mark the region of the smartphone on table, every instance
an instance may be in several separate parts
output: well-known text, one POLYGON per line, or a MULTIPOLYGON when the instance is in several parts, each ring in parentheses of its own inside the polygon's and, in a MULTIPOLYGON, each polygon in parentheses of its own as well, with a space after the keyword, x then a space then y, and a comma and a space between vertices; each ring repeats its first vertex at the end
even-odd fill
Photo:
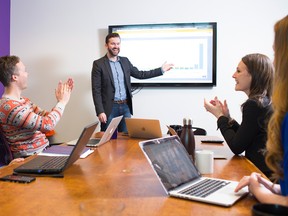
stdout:
POLYGON ((7 175, 3 177, 0 178, 1 181, 18 182, 21 183, 30 183, 34 181, 35 181, 36 178, 34 177, 29 176, 15 175, 11 174, 13 175, 7 175))

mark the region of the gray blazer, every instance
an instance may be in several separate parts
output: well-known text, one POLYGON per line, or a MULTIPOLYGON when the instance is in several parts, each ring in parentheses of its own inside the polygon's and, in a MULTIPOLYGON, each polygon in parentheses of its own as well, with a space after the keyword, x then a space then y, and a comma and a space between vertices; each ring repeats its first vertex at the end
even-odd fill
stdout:
MULTIPOLYGON (((97 117, 99 114, 104 112, 108 118, 112 110, 115 91, 115 89, 112 72, 107 55, 99 59, 94 61, 93 64, 91 76, 92 86, 92 94, 96 112, 97 117)), ((119 57, 122 68, 124 75, 125 84, 127 95, 127 103, 129 107, 131 113, 133 116, 132 99, 131 84, 131 80, 130 76, 139 79, 146 79, 162 75, 163 74, 161 68, 154 69, 149 71, 140 71, 130 63, 129 59, 125 57, 119 57)))

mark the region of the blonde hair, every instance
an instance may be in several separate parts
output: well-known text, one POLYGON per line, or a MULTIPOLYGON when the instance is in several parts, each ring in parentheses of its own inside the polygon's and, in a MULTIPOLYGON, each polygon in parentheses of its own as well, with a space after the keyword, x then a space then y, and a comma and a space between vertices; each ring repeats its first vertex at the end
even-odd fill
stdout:
POLYGON ((273 172, 273 177, 277 180, 284 178, 284 171, 282 166, 284 153, 281 138, 281 127, 284 117, 288 111, 288 16, 287 16, 277 22, 274 27, 275 34, 274 43, 274 50, 275 54, 274 58, 275 74, 272 97, 272 105, 274 111, 268 125, 268 132, 267 149, 266 162, 268 166, 273 172))

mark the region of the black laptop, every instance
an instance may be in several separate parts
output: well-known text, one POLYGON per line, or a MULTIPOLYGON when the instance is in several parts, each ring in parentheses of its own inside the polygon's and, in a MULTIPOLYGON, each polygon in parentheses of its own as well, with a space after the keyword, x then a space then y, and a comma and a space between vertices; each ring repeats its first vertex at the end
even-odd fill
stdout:
POLYGON ((87 143, 94 132, 98 124, 98 122, 96 122, 85 127, 82 132, 77 142, 77 143, 69 156, 38 156, 30 161, 14 169, 14 173, 39 174, 57 174, 61 173, 66 169, 72 165, 80 156, 87 143))

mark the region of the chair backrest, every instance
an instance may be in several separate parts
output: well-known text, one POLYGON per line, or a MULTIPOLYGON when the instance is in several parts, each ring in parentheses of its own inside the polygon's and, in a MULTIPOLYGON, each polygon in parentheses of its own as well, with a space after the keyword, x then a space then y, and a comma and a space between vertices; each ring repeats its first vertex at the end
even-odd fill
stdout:
POLYGON ((194 131, 194 135, 203 135, 203 136, 207 135, 207 133, 205 129, 197 127, 192 127, 193 131, 194 131))
POLYGON ((0 166, 7 165, 13 160, 13 155, 11 151, 8 143, 3 133, 2 134, 2 130, 0 130, 0 166))
MULTIPOLYGON (((194 135, 203 135, 203 136, 207 135, 207 133, 205 129, 197 127, 192 127, 194 135)), ((170 127, 171 127, 177 132, 178 136, 180 136, 182 131, 182 126, 180 125, 170 125, 170 127)), ((169 134, 169 131, 166 133, 169 134)))

